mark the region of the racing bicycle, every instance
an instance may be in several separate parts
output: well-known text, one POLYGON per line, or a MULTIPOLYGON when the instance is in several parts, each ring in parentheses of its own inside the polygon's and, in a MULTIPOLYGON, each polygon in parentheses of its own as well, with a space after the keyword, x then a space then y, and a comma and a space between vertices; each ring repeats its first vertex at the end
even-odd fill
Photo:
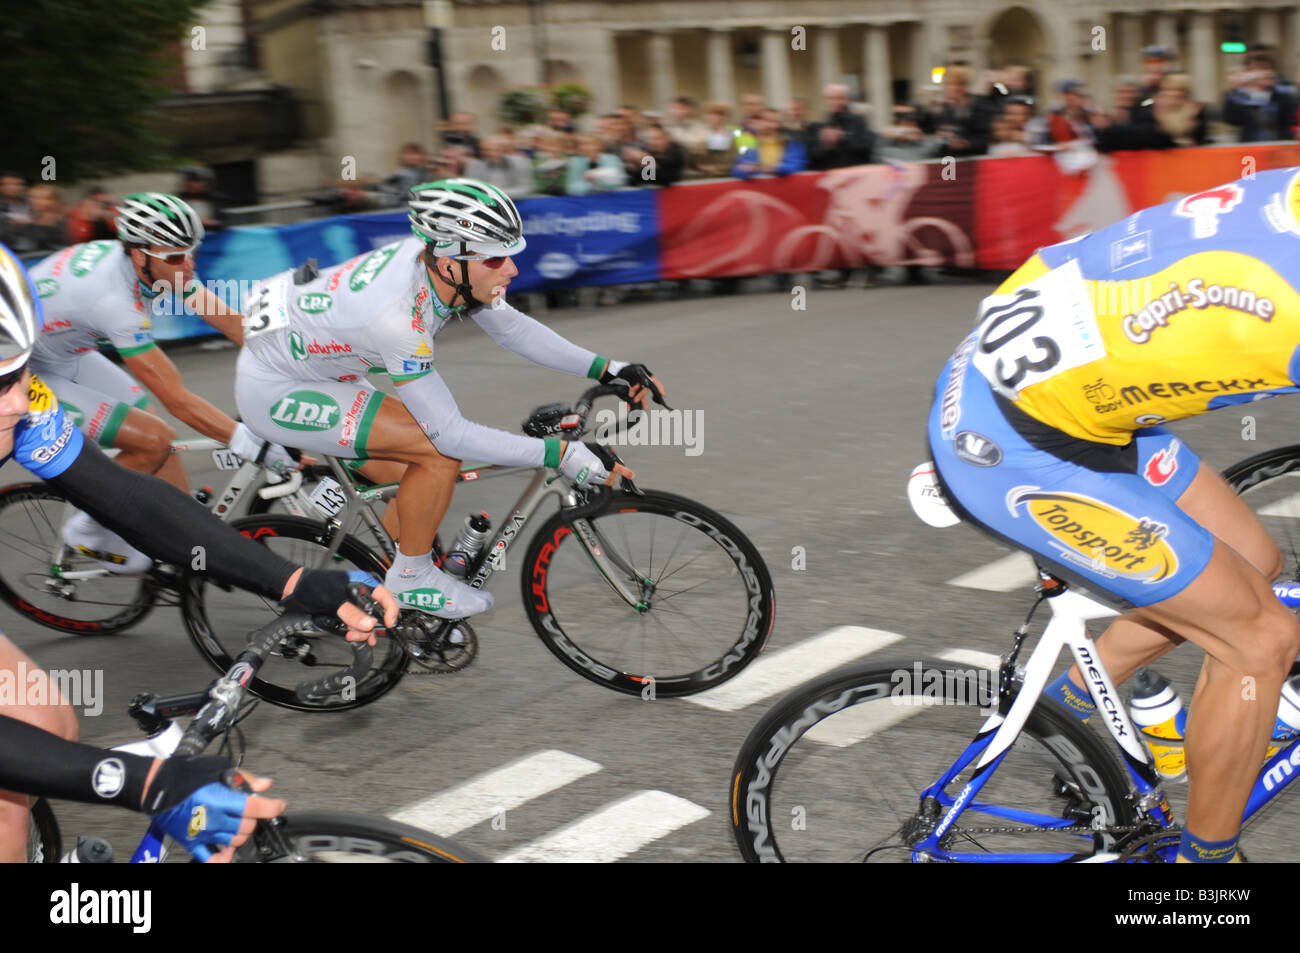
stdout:
MULTIPOLYGON (((237 767, 243 756, 243 737, 238 727, 258 701, 246 696, 248 683, 283 639, 323 628, 337 628, 336 620, 288 613, 257 630, 231 667, 205 691, 166 697, 150 694, 137 695, 129 704, 129 714, 148 737, 145 741, 119 746, 116 750, 155 757, 200 754, 221 737, 223 754, 229 752, 237 767), (184 730, 176 720, 193 716, 184 730)), ((343 812, 308 812, 259 821, 250 839, 235 852, 234 861, 260 863, 359 862, 451 863, 487 862, 482 856, 433 833, 381 817, 343 812)), ((33 807, 28 853, 31 862, 58 862, 62 854, 62 839, 48 802, 40 798, 33 807)), ((343 672, 322 676, 299 687, 304 695, 335 690, 339 681, 358 676, 369 666, 369 645, 353 642, 354 664, 343 672)), ((160 863, 166 861, 170 843, 161 827, 154 821, 131 856, 131 863, 160 863)), ((368 611, 382 616, 382 609, 370 602, 368 611)))
MULTIPOLYGON (((58 489, 39 481, 10 485, 0 490, 0 599, 29 620, 52 629, 84 635, 104 635, 122 632, 141 621, 158 604, 177 605, 182 591, 180 568, 158 562, 142 575, 115 575, 94 559, 65 544, 60 531, 75 510, 58 489)), ((205 486, 194 494, 217 518, 228 521, 240 515, 278 510, 301 516, 313 511, 300 470, 282 477, 255 462, 243 460, 221 442, 206 437, 173 442, 172 452, 210 452, 218 469, 232 474, 219 491, 205 486)))
MULTIPOLYGON (((737 675, 764 647, 774 622, 775 598, 770 575, 757 549, 731 521, 704 505, 672 493, 641 488, 625 478, 619 487, 579 488, 546 467, 480 465, 463 468, 458 483, 522 473, 529 478, 522 494, 467 568, 466 583, 479 589, 488 585, 527 526, 540 523, 524 553, 521 583, 525 613, 538 637, 563 664, 585 678, 621 693, 674 697, 705 691, 737 675), (548 498, 557 501, 559 510, 544 519, 537 513, 548 498)), ((279 514, 256 514, 232 521, 232 526, 295 562, 309 567, 348 566, 383 576, 396 550, 373 506, 396 495, 397 484, 365 485, 340 459, 325 457, 312 498, 321 515, 315 519, 279 514)), ((401 619, 376 651, 374 665, 351 694, 304 703, 294 688, 304 666, 343 664, 321 658, 330 640, 288 639, 249 689, 269 701, 289 708, 340 710, 370 703, 392 689, 412 666, 434 675, 460 671, 476 658, 478 639, 471 622, 439 619, 415 610, 403 610, 401 619)), ((199 650, 219 671, 243 648, 237 632, 256 628, 275 607, 269 600, 222 588, 207 576, 189 576, 182 606, 189 633, 199 650)), ((580 440, 594 402, 607 394, 628 397, 626 387, 613 384, 588 388, 573 407, 557 403, 537 408, 523 423, 524 434, 580 440)), ((609 428, 610 440, 637 422, 635 411, 609 428)), ((434 559, 444 559, 441 542, 435 539, 434 559)), ((617 458, 606 445, 608 469, 617 458)))
MULTIPOLYGON (((1165 789, 1086 630, 1086 622, 1116 614, 1041 569, 1038 598, 996 671, 943 659, 859 662, 821 677, 786 695, 748 734, 732 770, 729 807, 733 834, 742 855, 750 862, 832 861, 965 862, 983 863, 1172 861, 1182 835, 1165 789), (1057 702, 1040 697, 1059 656, 1066 647, 1088 678, 1104 732, 1084 724, 1057 702), (1047 601, 1052 617, 1023 664, 1018 662, 1035 610, 1047 601)), ((1300 609, 1300 444, 1258 454, 1227 469, 1223 475, 1259 517, 1286 555, 1286 572, 1272 587, 1285 606, 1300 609)), ((1300 738, 1267 759, 1256 779, 1243 817, 1243 860, 1255 822, 1300 775, 1300 738)), ((931 506, 948 506, 933 482, 919 493, 931 506)))

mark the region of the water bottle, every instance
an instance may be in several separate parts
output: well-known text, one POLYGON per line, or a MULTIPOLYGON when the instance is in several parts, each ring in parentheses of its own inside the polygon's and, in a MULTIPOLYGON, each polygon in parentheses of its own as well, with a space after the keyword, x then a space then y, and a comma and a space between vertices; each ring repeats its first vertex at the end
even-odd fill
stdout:
POLYGON ((108 841, 98 837, 78 836, 75 847, 64 854, 60 859, 59 863, 112 863, 113 859, 112 848, 108 841))
POLYGON ((1172 780, 1184 777, 1186 772, 1184 742, 1187 716, 1178 693, 1165 678, 1153 669, 1139 667, 1134 678, 1134 692, 1130 704, 1130 714, 1153 757, 1156 772, 1163 778, 1172 780))
POLYGON ((1295 675, 1283 684, 1276 721, 1265 758, 1265 762, 1269 760, 1281 749, 1291 743, 1300 733, 1300 675, 1295 675))
POLYGON ((443 570, 454 576, 462 578, 468 574, 470 567, 479 554, 488 537, 491 526, 486 513, 470 514, 466 520, 454 542, 442 566, 443 570))

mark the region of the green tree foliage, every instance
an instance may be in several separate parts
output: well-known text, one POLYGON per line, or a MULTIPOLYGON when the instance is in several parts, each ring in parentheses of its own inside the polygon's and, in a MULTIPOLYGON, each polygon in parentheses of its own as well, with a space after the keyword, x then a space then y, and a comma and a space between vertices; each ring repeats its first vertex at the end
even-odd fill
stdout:
POLYGON ((13 168, 31 181, 39 179, 53 156, 57 182, 70 182, 101 174, 152 167, 166 160, 167 143, 154 127, 156 101, 171 92, 164 84, 166 71, 178 65, 177 41, 188 45, 202 0, 26 0, 6 5, 0 19, 0 62, 11 91, 0 100, 0 168, 13 168))

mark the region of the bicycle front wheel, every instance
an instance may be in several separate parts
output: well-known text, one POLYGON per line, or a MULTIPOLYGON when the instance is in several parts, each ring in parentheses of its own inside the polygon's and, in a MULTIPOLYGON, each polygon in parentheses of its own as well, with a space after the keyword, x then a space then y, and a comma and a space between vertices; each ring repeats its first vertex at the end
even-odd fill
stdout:
POLYGON ((774 619, 774 594, 770 576, 761 556, 744 534, 722 515, 683 497, 660 491, 645 491, 644 496, 615 492, 601 512, 574 523, 562 512, 548 520, 529 543, 522 578, 524 606, 537 635, 558 659, 582 676, 620 692, 671 697, 698 693, 729 680, 756 658, 769 637, 774 619), (592 565, 585 545, 594 545, 639 600, 631 606, 592 565), (584 545, 573 530, 585 523, 592 536, 584 545))
POLYGON ((75 511, 62 493, 43 483, 13 485, 0 491, 0 599, 26 618, 51 629, 85 635, 115 634, 139 622, 153 608, 157 590, 149 575, 122 576, 107 572, 99 562, 65 545, 61 536, 62 526, 75 511))
POLYGON ((379 817, 339 812, 315 812, 284 816, 273 826, 264 823, 247 843, 236 851, 234 861, 254 863, 488 863, 487 858, 425 830, 379 817))
MULTIPOLYGON (((347 668, 353 660, 352 646, 340 635, 324 633, 318 636, 296 635, 285 639, 270 655, 248 687, 252 693, 282 707, 306 711, 342 711, 370 703, 393 689, 409 667, 409 657, 395 639, 381 636, 375 644, 371 669, 353 687, 318 700, 300 700, 295 693, 296 686, 347 668)), ((246 645, 248 635, 283 613, 274 599, 223 587, 204 574, 188 575, 183 588, 181 607, 187 630, 197 649, 217 671, 225 672, 246 645)), ((383 579, 385 570, 377 557, 354 538, 346 535, 334 555, 328 553, 331 539, 322 523, 297 517, 265 514, 239 518, 230 523, 232 528, 276 552, 290 562, 310 568, 368 571, 383 579)))
POLYGON ((920 856, 911 848, 933 832, 973 771, 971 763, 930 799, 921 793, 941 780, 975 738, 982 722, 981 705, 996 705, 997 673, 939 661, 921 660, 850 666, 808 683, 781 700, 748 735, 733 769, 729 811, 734 835, 743 857, 750 862, 858 862, 967 861, 1008 862, 1081 860, 1114 847, 1116 838, 1091 828, 1133 825, 1135 817, 1123 772, 1088 728, 1050 702, 1039 702, 1005 758, 940 842, 941 852, 920 856))

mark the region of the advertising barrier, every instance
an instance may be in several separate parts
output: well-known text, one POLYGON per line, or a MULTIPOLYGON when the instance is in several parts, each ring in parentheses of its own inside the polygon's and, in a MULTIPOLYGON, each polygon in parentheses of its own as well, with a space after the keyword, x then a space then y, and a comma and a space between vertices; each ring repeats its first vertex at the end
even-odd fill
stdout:
MULTIPOLYGON (((686 183, 666 189, 635 189, 595 195, 520 200, 528 248, 515 259, 520 273, 511 286, 517 292, 584 286, 889 265, 947 266, 1001 270, 1015 269, 1038 248, 1104 227, 1135 211, 1262 170, 1300 164, 1299 143, 1258 143, 1093 156, 988 158, 863 166, 770 179, 686 183)), ((290 268, 313 256, 323 268, 410 234, 402 211, 333 217, 289 226, 232 228, 209 237, 199 255, 198 274, 229 287, 290 268)), ((208 326, 190 314, 160 316, 154 328, 161 339, 211 332, 208 326)))

